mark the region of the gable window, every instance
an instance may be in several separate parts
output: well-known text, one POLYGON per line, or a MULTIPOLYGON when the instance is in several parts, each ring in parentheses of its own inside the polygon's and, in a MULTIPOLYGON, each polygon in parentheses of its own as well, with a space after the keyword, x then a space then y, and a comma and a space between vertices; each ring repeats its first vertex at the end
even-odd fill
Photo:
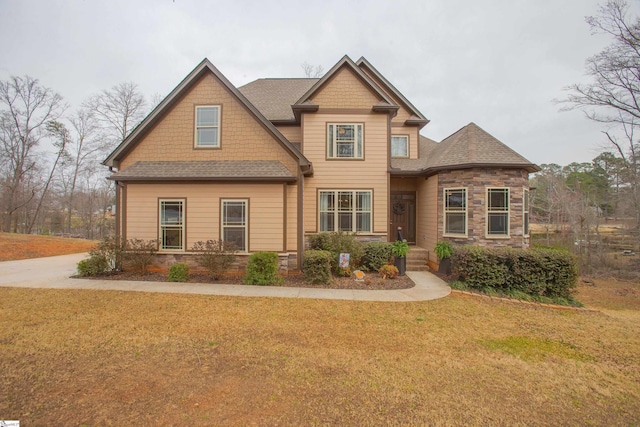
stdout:
POLYGON ((523 194, 523 232, 524 236, 528 236, 530 234, 529 229, 530 205, 529 207, 530 201, 530 192, 528 189, 524 189, 523 194))
POLYGON ((184 200, 167 200, 159 200, 160 231, 159 229, 160 239, 160 250, 184 250, 184 200))
POLYGON ((453 188, 444 190, 444 235, 456 235, 465 236, 467 233, 467 188, 453 188))
POLYGON ((327 133, 327 158, 363 158, 363 124, 328 124, 327 133))
POLYGON ((489 188, 487 191, 487 236, 490 237, 509 236, 509 188, 489 188))
POLYGON ((334 190, 326 191, 324 190, 319 192, 319 232, 341 231, 350 232, 371 232, 372 222, 371 217, 372 195, 372 191, 342 190, 334 190))
POLYGON ((196 118, 195 147, 220 148, 220 106, 196 106, 196 118))
POLYGON ((226 242, 230 242, 234 243, 239 251, 243 252, 247 252, 248 248, 248 211, 247 206, 249 202, 245 199, 228 199, 222 201, 221 224, 222 240, 226 242))
POLYGON ((400 136, 395 135, 391 137, 391 157, 397 157, 404 158, 409 157, 408 138, 406 135, 400 136))

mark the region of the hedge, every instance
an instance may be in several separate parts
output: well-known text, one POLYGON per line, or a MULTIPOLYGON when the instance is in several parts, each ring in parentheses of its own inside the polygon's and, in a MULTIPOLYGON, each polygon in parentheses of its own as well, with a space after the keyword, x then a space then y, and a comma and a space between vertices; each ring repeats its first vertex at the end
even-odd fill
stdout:
POLYGON ((247 268, 247 273, 244 279, 244 283, 248 285, 277 285, 282 283, 283 279, 278 274, 278 254, 274 252, 267 252, 264 251, 252 253, 249 257, 247 268))
POLYGON ((339 266, 339 253, 350 253, 350 266, 352 269, 360 266, 364 253, 363 245, 355 239, 355 234, 342 232, 323 232, 318 234, 309 236, 309 249, 314 250, 321 250, 331 252, 331 265, 332 269, 336 274, 340 274, 341 270, 339 266))
POLYGON ((304 252, 303 269, 305 280, 310 283, 321 285, 327 285, 331 283, 332 276, 331 275, 331 266, 332 256, 331 252, 322 250, 308 250, 304 252))
POLYGON ((498 290, 519 291, 531 295, 537 295, 566 298, 570 297, 577 284, 577 265, 574 257, 566 251, 550 249, 497 249, 469 246, 457 247, 451 258, 453 271, 470 287, 480 289, 486 287, 491 287, 498 290))
POLYGON ((363 245, 364 249, 364 254, 361 265, 362 269, 368 271, 378 271, 381 267, 389 262, 392 256, 392 243, 384 242, 370 242, 363 245))

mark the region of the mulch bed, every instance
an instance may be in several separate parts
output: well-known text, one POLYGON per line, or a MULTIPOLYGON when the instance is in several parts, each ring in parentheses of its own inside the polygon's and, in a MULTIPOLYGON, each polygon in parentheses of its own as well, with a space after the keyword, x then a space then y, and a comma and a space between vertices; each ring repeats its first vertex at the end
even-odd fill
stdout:
MULTIPOLYGON (((333 277, 333 281, 331 285, 325 286, 309 284, 305 280, 303 275, 290 275, 284 277, 284 282, 277 286, 333 289, 387 290, 402 289, 407 289, 415 286, 414 282, 407 276, 400 276, 395 279, 385 279, 377 272, 365 273, 365 281, 360 282, 351 277, 333 277)), ((107 275, 91 277, 91 279, 106 280, 119 280, 152 281, 167 282, 167 274, 151 272, 144 275, 132 272, 117 272, 107 275)), ((189 283, 235 284, 243 284, 241 276, 226 276, 216 281, 211 279, 207 274, 190 274, 189 283)))

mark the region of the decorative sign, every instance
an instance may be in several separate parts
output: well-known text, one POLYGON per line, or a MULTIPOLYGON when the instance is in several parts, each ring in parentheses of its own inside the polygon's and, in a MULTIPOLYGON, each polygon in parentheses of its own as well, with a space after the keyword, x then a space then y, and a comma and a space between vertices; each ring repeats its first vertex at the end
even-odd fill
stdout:
POLYGON ((364 281, 364 273, 360 270, 355 270, 353 274, 354 274, 355 278, 356 281, 360 282, 364 281))
POLYGON ((348 268, 349 266, 350 258, 350 254, 346 253, 340 253, 339 258, 339 267, 342 268, 348 268))

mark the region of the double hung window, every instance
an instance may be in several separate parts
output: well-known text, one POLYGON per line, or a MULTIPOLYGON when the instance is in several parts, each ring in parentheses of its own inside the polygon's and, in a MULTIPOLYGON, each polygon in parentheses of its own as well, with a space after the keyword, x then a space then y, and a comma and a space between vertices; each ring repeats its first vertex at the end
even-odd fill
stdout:
POLYGON ((461 235, 463 236, 467 234, 467 188, 453 188, 444 190, 444 235, 461 235))
POLYGON ((159 214, 160 220, 160 249, 165 250, 184 250, 184 200, 160 200, 159 214))
POLYGON ((363 158, 363 124, 327 124, 327 158, 355 158, 359 159, 363 158))
POLYGON ((195 146, 201 148, 220 148, 220 106, 196 106, 196 117, 195 146))
POLYGON ((372 232, 372 191, 344 190, 323 190, 319 192, 319 231, 372 232))
POLYGON ((486 205, 487 209, 487 237, 500 237, 509 236, 509 188, 489 188, 487 191, 487 201, 486 205))
POLYGON ((227 199, 222 201, 221 223, 222 237, 222 241, 234 243, 239 251, 244 252, 248 251, 248 208, 247 210, 248 201, 243 199, 227 199))
POLYGON ((404 135, 399 136, 395 135, 391 137, 391 157, 402 158, 409 157, 408 136, 404 135))

